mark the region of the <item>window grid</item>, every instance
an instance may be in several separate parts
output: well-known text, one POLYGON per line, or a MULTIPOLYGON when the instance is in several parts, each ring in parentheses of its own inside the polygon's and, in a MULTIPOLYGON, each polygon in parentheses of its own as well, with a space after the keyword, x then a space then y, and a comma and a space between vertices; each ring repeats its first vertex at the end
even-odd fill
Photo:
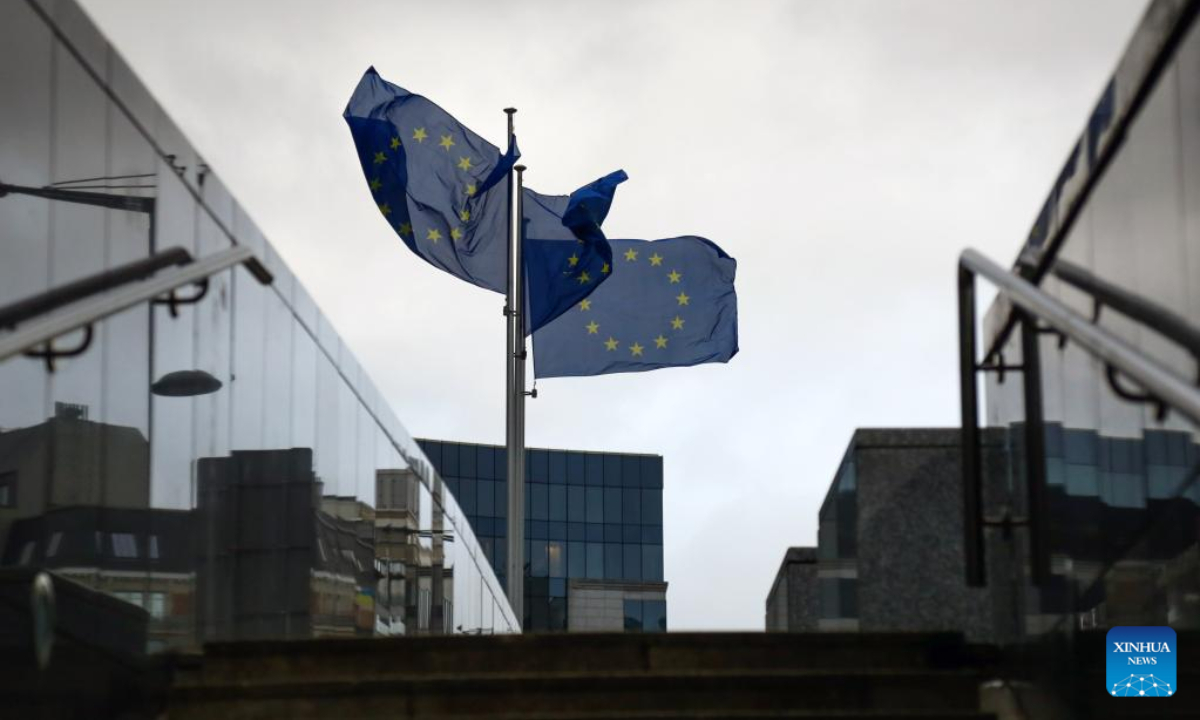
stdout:
MULTIPOLYGON (((566 630, 566 588, 570 579, 593 579, 644 582, 663 582, 663 554, 662 459, 658 457, 527 449, 525 545, 529 577, 526 583, 526 627, 535 630, 566 630)), ((423 440, 422 445, 466 515, 501 583, 505 582, 507 487, 503 448, 423 440)), ((661 614, 665 625, 665 602, 661 614)))

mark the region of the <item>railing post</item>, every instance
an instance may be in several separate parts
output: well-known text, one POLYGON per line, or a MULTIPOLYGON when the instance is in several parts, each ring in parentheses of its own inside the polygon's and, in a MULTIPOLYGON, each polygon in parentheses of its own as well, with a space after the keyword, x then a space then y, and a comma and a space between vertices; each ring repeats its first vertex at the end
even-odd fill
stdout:
POLYGON ((979 587, 985 585, 984 548, 982 523, 980 434, 978 420, 978 406, 976 368, 976 332, 975 274, 960 262, 958 274, 958 301, 961 423, 961 444, 965 575, 968 586, 979 587))
POLYGON ((1030 579, 1033 585, 1040 586, 1048 574, 1048 556, 1044 533, 1046 485, 1045 440, 1038 323, 1037 319, 1025 310, 1018 310, 1017 315, 1021 328, 1025 427, 1025 448, 1027 505, 1026 512, 1029 540, 1030 579))

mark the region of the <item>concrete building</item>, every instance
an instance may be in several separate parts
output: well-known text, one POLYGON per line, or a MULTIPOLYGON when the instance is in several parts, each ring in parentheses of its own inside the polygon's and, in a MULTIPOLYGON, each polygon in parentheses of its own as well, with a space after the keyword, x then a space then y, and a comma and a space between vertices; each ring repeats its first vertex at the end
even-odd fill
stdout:
POLYGON ((787 550, 767 598, 765 627, 767 631, 806 632, 817 630, 819 616, 817 570, 817 549, 812 547, 792 547, 787 550))
MULTIPOLYGON (((903 632, 961 631, 972 641, 994 641, 1011 635, 1011 595, 967 587, 963 559, 963 545, 960 435, 957 429, 859 429, 854 433, 820 510, 817 548, 788 548, 767 600, 766 629, 781 631, 903 632)), ((992 473, 998 493, 1004 476, 992 473)))
POLYGON ((567 592, 568 606, 568 621, 567 630, 574 632, 607 632, 616 631, 639 632, 663 632, 667 631, 666 600, 667 583, 640 582, 636 583, 606 580, 569 579, 567 592))

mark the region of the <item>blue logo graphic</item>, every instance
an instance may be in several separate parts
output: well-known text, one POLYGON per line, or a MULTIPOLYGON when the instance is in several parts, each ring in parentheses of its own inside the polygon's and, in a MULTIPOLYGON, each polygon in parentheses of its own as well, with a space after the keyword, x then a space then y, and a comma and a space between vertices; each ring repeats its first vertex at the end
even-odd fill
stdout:
POLYGON ((1108 630, 1106 644, 1106 690, 1113 697, 1172 697, 1177 690, 1177 638, 1174 630, 1165 626, 1119 626, 1108 630))

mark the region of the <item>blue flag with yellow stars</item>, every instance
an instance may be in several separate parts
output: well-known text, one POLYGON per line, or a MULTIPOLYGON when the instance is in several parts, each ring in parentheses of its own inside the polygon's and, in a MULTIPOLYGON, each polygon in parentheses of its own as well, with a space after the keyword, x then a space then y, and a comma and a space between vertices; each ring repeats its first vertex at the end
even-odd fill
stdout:
POLYGON ((614 256, 611 278, 570 310, 534 334, 534 370, 537 378, 596 375, 729 361, 738 351, 737 307, 735 288, 736 261, 709 239, 687 236, 654 241, 636 240, 609 240, 614 256))
MULTIPOLYGON (((380 213, 411 251, 434 266, 468 282, 499 293, 506 293, 508 258, 508 174, 520 154, 514 143, 505 153, 471 131, 430 100, 384 81, 372 67, 365 73, 343 113, 350 128, 368 187, 380 213)), ((600 229, 617 186, 626 176, 619 171, 587 185, 568 196, 547 196, 525 189, 527 332, 532 332, 587 297, 607 275, 612 259, 611 250, 600 229)))
POLYGON ((616 171, 587 185, 568 196, 546 196, 526 188, 523 195, 524 235, 524 260, 527 288, 527 330, 531 332, 546 325, 585 298, 611 275, 612 259, 611 249, 600 228, 609 208, 616 186, 628 177, 623 171, 616 171), (536 292, 533 288, 552 288, 550 292, 536 292))

